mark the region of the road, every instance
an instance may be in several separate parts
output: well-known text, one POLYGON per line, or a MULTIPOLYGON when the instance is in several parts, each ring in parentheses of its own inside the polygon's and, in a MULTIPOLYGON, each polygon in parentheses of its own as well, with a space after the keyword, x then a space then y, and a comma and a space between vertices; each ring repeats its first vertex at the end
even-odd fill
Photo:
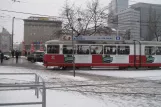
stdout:
POLYGON ((112 103, 113 101, 117 103, 119 107, 160 107, 161 101, 161 81, 146 80, 123 78, 110 77, 106 76, 101 76, 88 74, 84 74, 76 73, 76 76, 85 78, 88 80, 82 81, 70 81, 70 79, 64 79, 63 77, 67 76, 71 76, 74 74, 69 70, 64 70, 66 71, 60 70, 46 69, 45 67, 38 65, 35 64, 28 61, 24 58, 20 58, 18 63, 16 65, 16 63, 15 59, 11 58, 10 60, 5 60, 2 66, 7 66, 20 67, 26 69, 30 69, 34 70, 31 72, 34 72, 40 75, 45 79, 46 83, 47 89, 54 90, 77 92, 81 93, 84 95, 92 97, 98 98, 105 101, 110 98, 111 98, 112 103), (124 102, 129 102, 125 104, 124 103, 124 102))

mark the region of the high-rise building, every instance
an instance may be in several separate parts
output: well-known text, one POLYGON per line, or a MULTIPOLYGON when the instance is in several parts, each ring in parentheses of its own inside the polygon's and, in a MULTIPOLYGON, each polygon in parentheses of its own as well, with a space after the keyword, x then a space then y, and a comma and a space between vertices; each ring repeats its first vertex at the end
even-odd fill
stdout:
POLYGON ((128 9, 121 11, 123 12, 118 13, 118 30, 125 30, 126 32, 125 39, 128 40, 140 40, 140 12, 136 10, 129 8, 128 9))
POLYGON ((110 27, 117 28, 118 26, 117 27, 118 19, 118 15, 117 14, 122 11, 126 9, 127 7, 128 9, 128 0, 112 0, 109 5, 109 10, 108 23, 110 27))
POLYGON ((2 32, 0 32, 0 50, 3 52, 9 52, 10 51, 12 47, 11 38, 11 34, 4 28, 2 28, 2 32))
POLYGON ((131 8, 136 9, 134 10, 140 11, 140 31, 141 39, 143 40, 150 41, 156 39, 157 36, 161 36, 161 5, 155 4, 142 3, 139 3, 131 5, 131 8))
POLYGON ((28 50, 30 49, 31 43, 34 43, 35 44, 35 48, 38 49, 39 49, 40 43, 41 41, 41 43, 45 43, 46 41, 60 38, 62 26, 62 22, 58 20, 52 19, 54 18, 44 17, 29 17, 29 18, 24 20, 24 40, 27 51, 28 50))

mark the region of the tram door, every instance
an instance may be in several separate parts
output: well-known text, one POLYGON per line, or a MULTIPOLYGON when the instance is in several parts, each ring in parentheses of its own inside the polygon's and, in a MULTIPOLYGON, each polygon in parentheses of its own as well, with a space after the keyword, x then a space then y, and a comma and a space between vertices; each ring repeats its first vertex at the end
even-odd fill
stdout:
POLYGON ((138 41, 134 41, 134 67, 137 68, 141 67, 142 65, 141 66, 142 62, 142 56, 141 43, 138 41))

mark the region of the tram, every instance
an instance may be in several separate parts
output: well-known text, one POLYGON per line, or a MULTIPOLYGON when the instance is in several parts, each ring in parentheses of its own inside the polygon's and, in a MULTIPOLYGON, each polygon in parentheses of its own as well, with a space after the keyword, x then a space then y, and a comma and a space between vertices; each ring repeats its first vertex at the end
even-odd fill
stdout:
POLYGON ((161 42, 151 41, 125 41, 122 43, 92 43, 90 44, 78 43, 74 40, 74 49, 72 46, 72 41, 71 41, 50 40, 45 43, 46 51, 45 49, 44 62, 44 66, 47 67, 52 66, 56 66, 65 69, 68 67, 72 67, 74 62, 74 64, 76 68, 85 67, 118 67, 119 69, 123 69, 131 67, 134 68, 143 68, 141 67, 156 68, 161 67, 161 42))

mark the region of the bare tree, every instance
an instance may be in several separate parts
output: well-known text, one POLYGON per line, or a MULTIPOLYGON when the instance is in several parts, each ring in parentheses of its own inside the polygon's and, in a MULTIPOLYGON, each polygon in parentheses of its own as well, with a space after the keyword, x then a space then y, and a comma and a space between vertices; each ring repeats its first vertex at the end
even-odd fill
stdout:
POLYGON ((153 36, 152 38, 156 38, 157 41, 159 41, 159 37, 161 36, 161 25, 160 27, 161 21, 161 14, 157 14, 156 10, 151 8, 150 7, 149 19, 149 23, 148 21, 149 25, 149 29, 151 33, 153 36))
POLYGON ((95 1, 88 2, 86 7, 85 8, 85 9, 80 8, 82 7, 76 7, 74 4, 70 5, 66 0, 66 3, 63 9, 63 14, 62 14, 65 18, 65 19, 64 23, 63 28, 67 30, 73 30, 75 35, 79 36, 80 35, 90 35, 94 34, 97 30, 98 27, 102 26, 106 23, 107 24, 105 21, 105 20, 107 16, 107 8, 105 7, 101 7, 100 2, 99 4, 99 0, 93 0, 95 1), (92 31, 90 33, 89 30, 90 30, 92 31), (91 29, 93 29, 95 30, 91 30, 91 29))

